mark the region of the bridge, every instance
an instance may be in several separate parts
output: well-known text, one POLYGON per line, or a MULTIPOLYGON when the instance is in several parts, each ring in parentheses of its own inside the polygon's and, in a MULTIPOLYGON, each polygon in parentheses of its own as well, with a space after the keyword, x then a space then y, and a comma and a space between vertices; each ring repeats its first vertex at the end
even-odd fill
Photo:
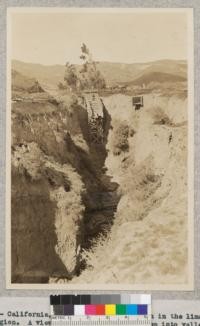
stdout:
POLYGON ((103 121, 104 117, 103 108, 103 103, 97 92, 98 91, 84 91, 84 105, 87 111, 88 115, 88 119, 90 138, 91 142, 98 144, 99 143, 103 143, 104 139, 103 121))

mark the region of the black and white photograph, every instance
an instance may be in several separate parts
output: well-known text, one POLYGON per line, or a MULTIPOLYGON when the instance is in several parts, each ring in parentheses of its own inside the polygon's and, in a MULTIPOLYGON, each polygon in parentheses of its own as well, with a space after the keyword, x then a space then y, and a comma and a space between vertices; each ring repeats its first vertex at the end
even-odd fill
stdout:
POLYGON ((95 8, 10 8, 8 12, 7 29, 8 50, 7 55, 7 192, 6 241, 7 288, 47 289, 146 290, 193 290, 193 81, 193 38, 192 31, 193 17, 191 9, 148 8, 144 9, 95 8))

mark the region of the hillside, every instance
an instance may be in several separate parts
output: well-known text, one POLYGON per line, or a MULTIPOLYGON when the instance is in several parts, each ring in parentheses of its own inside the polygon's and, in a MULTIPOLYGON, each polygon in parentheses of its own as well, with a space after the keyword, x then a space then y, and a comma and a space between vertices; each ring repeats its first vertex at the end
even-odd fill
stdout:
POLYGON ((170 73, 176 76, 185 77, 186 79, 187 74, 186 70, 187 70, 186 62, 184 61, 163 60, 159 61, 143 63, 128 64, 118 63, 111 63, 103 62, 98 64, 98 67, 104 76, 107 81, 108 79, 108 84, 114 85, 122 83, 129 82, 133 81, 141 77, 147 73, 153 72, 164 73, 170 73))
POLYGON ((21 92, 35 93, 36 92, 44 92, 44 91, 38 82, 35 78, 31 78, 27 77, 15 70, 12 70, 12 78, 11 76, 12 84, 12 91, 21 92))
MULTIPOLYGON (((167 60, 162 60, 153 62, 128 64, 120 63, 101 62, 97 63, 97 69, 101 72, 105 79, 108 85, 116 85, 122 83, 132 82, 138 78, 142 77, 144 74, 149 73, 157 72, 158 73, 168 73, 172 75, 181 77, 186 78, 187 74, 187 66, 185 61, 167 60)), ((22 74, 28 77, 35 78, 43 85, 47 85, 49 87, 57 87, 58 83, 63 81, 65 67, 61 65, 56 65, 48 66, 37 64, 26 63, 14 60, 12 63, 12 68, 16 70, 22 74)))
POLYGON ((151 72, 147 71, 149 72, 146 72, 141 76, 140 77, 135 79, 131 82, 123 83, 130 86, 131 85, 136 85, 138 86, 147 85, 151 83, 173 83, 182 82, 186 81, 186 78, 182 76, 171 74, 170 73, 158 72, 155 71, 151 72))

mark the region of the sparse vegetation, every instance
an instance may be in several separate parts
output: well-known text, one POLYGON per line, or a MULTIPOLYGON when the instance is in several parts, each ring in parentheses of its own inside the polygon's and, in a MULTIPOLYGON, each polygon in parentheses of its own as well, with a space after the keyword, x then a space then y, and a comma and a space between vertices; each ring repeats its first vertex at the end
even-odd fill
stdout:
POLYGON ((152 111, 152 115, 154 120, 154 124, 165 125, 172 125, 172 121, 171 120, 161 107, 154 107, 152 111))
POLYGON ((58 88, 61 90, 66 90, 67 88, 68 87, 61 82, 58 83, 58 88))
POLYGON ((33 78, 28 78, 20 73, 14 70, 12 70, 12 91, 19 92, 35 93, 43 93, 44 91, 43 89, 37 80, 33 78))
MULTIPOLYGON (((121 151, 122 152, 128 151, 129 147, 128 139, 129 133, 129 127, 125 122, 121 122, 118 127, 114 129, 113 136, 113 154, 116 155, 120 155, 121 151)), ((131 134, 133 134, 133 131, 131 131, 131 134)))
POLYGON ((75 65, 71 64, 70 65, 67 61, 66 66, 64 80, 66 83, 66 84, 68 87, 73 89, 74 91, 77 87, 77 83, 78 79, 75 65))

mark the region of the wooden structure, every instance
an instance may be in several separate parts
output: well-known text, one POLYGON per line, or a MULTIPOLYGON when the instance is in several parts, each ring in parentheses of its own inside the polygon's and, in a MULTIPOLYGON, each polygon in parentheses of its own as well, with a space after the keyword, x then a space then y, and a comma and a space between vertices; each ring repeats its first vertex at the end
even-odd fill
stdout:
POLYGON ((97 91, 92 90, 94 91, 85 91, 84 94, 84 105, 86 108, 88 115, 88 121, 90 137, 91 142, 98 144, 99 143, 103 143, 104 138, 103 121, 104 117, 103 110, 103 103, 97 92, 97 91))
POLYGON ((136 110, 140 110, 140 108, 144 106, 143 100, 143 96, 133 96, 132 99, 132 104, 135 109, 136 110))

